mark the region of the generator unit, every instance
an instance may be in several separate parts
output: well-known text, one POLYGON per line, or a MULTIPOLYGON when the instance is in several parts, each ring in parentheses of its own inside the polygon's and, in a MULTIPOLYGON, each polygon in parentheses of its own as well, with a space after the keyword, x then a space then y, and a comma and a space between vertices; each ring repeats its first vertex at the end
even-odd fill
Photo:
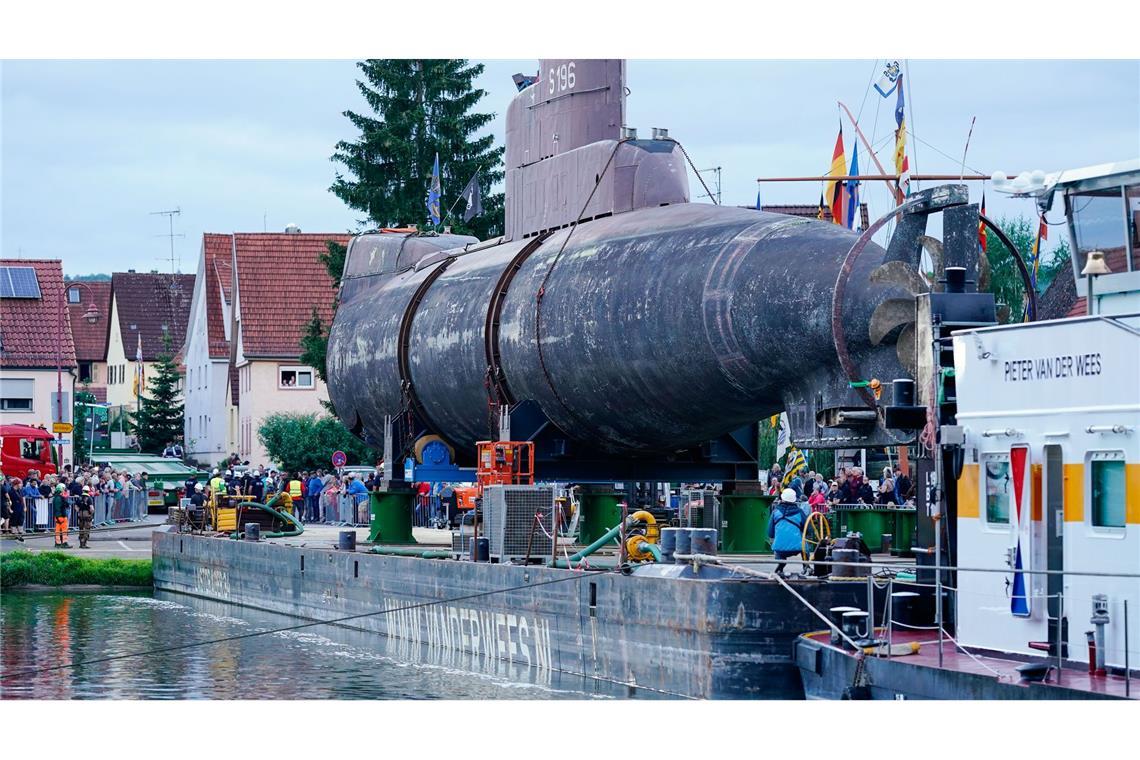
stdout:
POLYGON ((553 548, 554 489, 546 486, 514 485, 490 485, 484 487, 482 508, 484 517, 483 531, 489 541, 489 555, 492 561, 505 562, 525 559, 529 554, 530 560, 538 560, 549 556, 553 548))

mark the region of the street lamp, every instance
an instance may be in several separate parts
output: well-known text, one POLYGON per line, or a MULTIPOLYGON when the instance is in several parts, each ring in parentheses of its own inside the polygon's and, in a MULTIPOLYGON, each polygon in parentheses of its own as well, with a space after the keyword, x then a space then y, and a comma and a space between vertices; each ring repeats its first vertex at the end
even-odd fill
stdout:
MULTIPOLYGON (((64 304, 67 302, 69 289, 82 287, 90 291, 90 287, 84 283, 76 281, 69 283, 65 281, 65 288, 60 298, 57 325, 57 422, 64 423, 63 408, 62 383, 62 361, 63 325, 65 310, 64 304)), ((94 324, 100 318, 100 314, 94 301, 92 301, 87 311, 84 315, 84 319, 90 324, 94 324)), ((62 442, 57 445, 57 454, 58 466, 62 468, 63 460, 63 447, 62 442)))

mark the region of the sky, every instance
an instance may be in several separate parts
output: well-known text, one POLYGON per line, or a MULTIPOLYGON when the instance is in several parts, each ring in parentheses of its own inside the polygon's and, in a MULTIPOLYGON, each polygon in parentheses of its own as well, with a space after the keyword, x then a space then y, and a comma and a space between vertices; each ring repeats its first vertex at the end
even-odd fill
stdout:
MULTIPOLYGON (((7 61, 0 63, 0 248, 3 257, 63 258, 67 274, 170 268, 169 219, 152 212, 181 209, 174 221, 176 265, 181 272, 195 272, 203 232, 279 231, 292 222, 307 232, 357 231, 359 216, 328 191, 338 166, 329 160, 336 141, 356 137, 342 111, 364 109, 353 61, 7 61)), ((627 121, 647 135, 651 127, 667 127, 701 169, 720 166, 724 204, 755 204, 758 177, 819 175, 827 171, 841 118, 837 100, 849 105, 887 170, 891 170, 894 97, 882 99, 869 87, 884 62, 866 59, 851 61, 629 61, 627 121)), ((965 165, 985 174, 1039 169, 1050 171, 1140 157, 1140 61, 930 61, 905 61, 909 85, 907 108, 912 172, 957 174, 972 116, 976 119, 965 165)), ((489 60, 477 84, 488 92, 478 108, 497 115, 488 128, 501 143, 506 106, 516 91, 510 75, 537 70, 536 60, 489 60)), ((770 183, 759 186, 762 203, 817 203, 819 183, 770 183)), ((985 195, 990 216, 1033 214, 1031 201, 1006 199, 989 188, 985 195)), ((889 210, 886 186, 879 182, 865 189, 872 220, 889 210)), ((849 161, 855 133, 844 119, 844 139, 849 161)), ((867 174, 874 168, 860 145, 860 168, 867 174)), ((444 187, 444 205, 462 189, 444 187)), ((979 197, 982 183, 969 183, 973 201, 979 197)), ((691 177, 693 200, 704 191, 691 177)))

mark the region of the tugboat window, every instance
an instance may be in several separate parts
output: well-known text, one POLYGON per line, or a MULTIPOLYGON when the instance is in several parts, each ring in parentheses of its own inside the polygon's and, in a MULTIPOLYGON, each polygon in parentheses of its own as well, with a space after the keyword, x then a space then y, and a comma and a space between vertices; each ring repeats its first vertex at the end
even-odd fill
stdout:
POLYGON ((1125 206, 1121 186, 1072 194, 1067 198, 1072 219, 1072 226, 1076 247, 1074 258, 1077 273, 1084 267, 1088 252, 1095 250, 1104 252, 1107 264, 1113 272, 1128 271, 1125 255, 1126 245, 1126 227, 1125 206))
POLYGON ((1004 459, 992 459, 985 462, 986 522, 993 524, 1008 524, 1011 489, 1012 482, 1009 461, 1004 459))
POLYGON ((1125 527, 1125 464, 1123 460, 1095 460, 1091 462, 1091 483, 1092 523, 1093 527, 1120 528, 1125 527))

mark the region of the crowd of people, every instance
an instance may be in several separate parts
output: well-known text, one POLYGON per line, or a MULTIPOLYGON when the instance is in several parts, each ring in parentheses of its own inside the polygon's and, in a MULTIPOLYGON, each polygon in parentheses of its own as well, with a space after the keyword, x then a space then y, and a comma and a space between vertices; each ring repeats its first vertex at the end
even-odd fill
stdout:
POLYGON ((885 467, 880 480, 874 484, 867 479, 861 467, 840 468, 834 478, 829 479, 814 471, 807 471, 802 477, 798 472, 787 480, 779 464, 774 464, 766 476, 767 494, 781 498, 785 489, 791 489, 798 503, 807 502, 813 511, 826 512, 832 507, 839 504, 850 505, 908 506, 914 504, 914 484, 907 474, 885 467))
POLYGON ((350 471, 342 476, 334 471, 321 469, 297 471, 280 470, 265 466, 250 467, 248 462, 239 464, 235 459, 231 459, 226 469, 214 468, 206 482, 199 482, 197 477, 191 477, 184 483, 184 494, 194 508, 200 508, 209 500, 209 496, 249 496, 254 502, 267 503, 276 498, 276 505, 293 515, 301 522, 321 522, 325 517, 325 505, 344 494, 355 496, 358 502, 380 484, 381 470, 379 465, 364 477, 350 471))
POLYGON ((80 548, 86 548, 95 514, 94 501, 97 496, 121 496, 148 490, 148 477, 145 472, 133 473, 109 467, 86 466, 73 469, 66 464, 62 473, 43 475, 37 470, 30 470, 24 479, 13 476, 5 477, 0 485, 0 527, 3 533, 14 535, 17 541, 23 541, 25 515, 33 509, 37 498, 49 501, 55 532, 55 545, 59 548, 70 548, 68 531, 71 515, 75 515, 79 530, 80 548))

